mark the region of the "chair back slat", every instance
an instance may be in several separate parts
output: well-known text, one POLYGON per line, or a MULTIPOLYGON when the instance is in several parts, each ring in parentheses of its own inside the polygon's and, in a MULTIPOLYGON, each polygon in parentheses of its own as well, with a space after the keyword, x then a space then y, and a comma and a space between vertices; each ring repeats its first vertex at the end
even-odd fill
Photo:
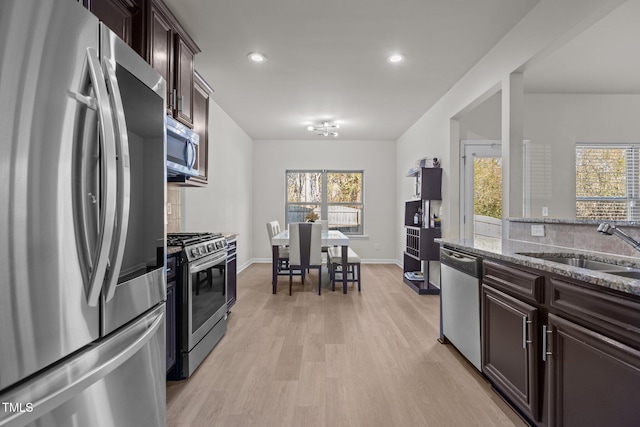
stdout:
POLYGON ((318 223, 293 223, 289 225, 290 259, 291 265, 301 266, 305 268, 311 265, 318 265, 322 264, 321 239, 322 226, 318 223))
POLYGON ((300 252, 300 264, 305 268, 309 266, 310 257, 311 241, 311 223, 303 223, 299 225, 300 252))

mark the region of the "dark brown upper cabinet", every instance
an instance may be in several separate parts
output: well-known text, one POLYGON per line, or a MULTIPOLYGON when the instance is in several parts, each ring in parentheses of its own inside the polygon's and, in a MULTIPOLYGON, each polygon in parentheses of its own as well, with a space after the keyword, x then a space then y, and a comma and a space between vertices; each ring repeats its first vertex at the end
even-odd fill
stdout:
POLYGON ((133 47, 133 23, 137 15, 141 15, 142 9, 132 0, 82 0, 83 5, 88 9, 101 21, 124 41, 129 45, 133 47))
POLYGON ((198 168, 200 175, 189 180, 193 183, 197 183, 201 185, 207 184, 208 180, 208 149, 209 117, 209 99, 214 90, 210 86, 196 71, 194 75, 193 123, 194 125, 193 129, 199 135, 198 168))
POLYGON ((137 24, 143 29, 143 36, 140 44, 141 48, 139 52, 167 82, 167 113, 190 128, 194 127, 194 58, 200 49, 166 5, 160 0, 136 0, 140 6, 144 8, 144 15, 137 24))

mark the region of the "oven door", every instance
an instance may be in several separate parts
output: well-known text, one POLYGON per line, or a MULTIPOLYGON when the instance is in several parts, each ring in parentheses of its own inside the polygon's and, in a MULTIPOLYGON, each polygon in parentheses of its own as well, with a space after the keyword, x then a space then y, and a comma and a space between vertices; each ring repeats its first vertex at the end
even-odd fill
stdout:
POLYGON ((189 352, 226 314, 226 252, 213 254, 189 264, 187 274, 187 285, 184 290, 186 293, 184 301, 187 301, 186 320, 187 329, 184 336, 188 337, 188 348, 182 349, 189 352))

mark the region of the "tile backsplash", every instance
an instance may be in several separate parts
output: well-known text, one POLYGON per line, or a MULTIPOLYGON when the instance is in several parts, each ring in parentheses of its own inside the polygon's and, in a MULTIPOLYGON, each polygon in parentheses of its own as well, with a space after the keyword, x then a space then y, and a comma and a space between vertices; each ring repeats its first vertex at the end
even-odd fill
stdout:
POLYGON ((173 233, 180 232, 181 214, 181 188, 175 185, 167 184, 167 233, 173 233))
MULTIPOLYGON (((532 219, 527 221, 509 220, 509 239, 517 240, 599 252, 635 257, 640 257, 640 252, 636 250, 618 237, 606 235, 597 232, 597 224, 592 222, 584 223, 565 221, 550 222, 542 220, 538 222, 532 219), (544 225, 545 237, 540 237, 531 236, 531 225, 540 224, 544 225)), ((640 240, 640 228, 636 225, 619 225, 620 229, 636 240, 640 240)))

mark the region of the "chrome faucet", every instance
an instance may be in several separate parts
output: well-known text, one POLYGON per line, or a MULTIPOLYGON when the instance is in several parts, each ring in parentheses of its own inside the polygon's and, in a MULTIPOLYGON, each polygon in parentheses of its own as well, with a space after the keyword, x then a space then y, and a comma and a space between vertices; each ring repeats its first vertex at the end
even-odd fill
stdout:
POLYGON ((614 235, 614 234, 620 238, 624 241, 632 246, 637 250, 640 251, 640 243, 628 235, 618 228, 613 225, 606 223, 600 223, 597 229, 598 232, 608 235, 614 235))

